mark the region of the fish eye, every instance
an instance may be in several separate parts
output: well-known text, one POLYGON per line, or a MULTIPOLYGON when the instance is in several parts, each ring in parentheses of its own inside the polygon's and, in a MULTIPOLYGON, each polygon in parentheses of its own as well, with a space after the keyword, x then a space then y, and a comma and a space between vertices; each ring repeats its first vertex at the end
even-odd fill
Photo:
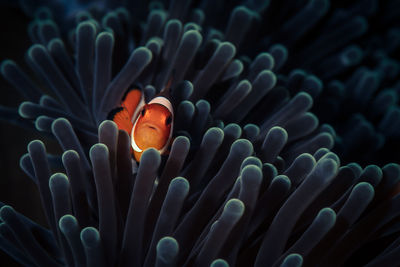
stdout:
POLYGON ((165 123, 167 124, 165 125, 170 125, 172 122, 172 117, 170 116, 169 115, 166 119, 165 123))
POLYGON ((144 116, 146 111, 144 107, 141 111, 141 116, 144 116))

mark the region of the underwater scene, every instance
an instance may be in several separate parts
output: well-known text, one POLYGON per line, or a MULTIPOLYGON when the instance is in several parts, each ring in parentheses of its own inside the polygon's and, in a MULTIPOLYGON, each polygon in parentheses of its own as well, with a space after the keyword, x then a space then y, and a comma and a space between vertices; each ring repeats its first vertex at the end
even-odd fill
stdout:
POLYGON ((0 0, 1 42, 0 73, 1 176, 0 197, 0 265, 4 266, 147 267, 156 266, 237 267, 364 266, 400 266, 400 0, 229 0, 225 1, 193 0, 0 0))

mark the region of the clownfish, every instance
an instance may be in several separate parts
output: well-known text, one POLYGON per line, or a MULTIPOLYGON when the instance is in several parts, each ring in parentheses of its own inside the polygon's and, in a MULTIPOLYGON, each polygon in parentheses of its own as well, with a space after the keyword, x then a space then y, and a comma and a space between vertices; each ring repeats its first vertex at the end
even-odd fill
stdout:
POLYGON ((130 134, 131 142, 131 151, 136 161, 139 162, 142 154, 147 148, 155 148, 162 154, 167 153, 172 139, 174 116, 174 109, 171 102, 168 88, 164 89, 149 102, 145 104, 144 95, 140 89, 132 89, 128 91, 122 100, 119 107, 110 112, 108 118, 112 120, 117 124, 118 128, 124 130, 130 134))

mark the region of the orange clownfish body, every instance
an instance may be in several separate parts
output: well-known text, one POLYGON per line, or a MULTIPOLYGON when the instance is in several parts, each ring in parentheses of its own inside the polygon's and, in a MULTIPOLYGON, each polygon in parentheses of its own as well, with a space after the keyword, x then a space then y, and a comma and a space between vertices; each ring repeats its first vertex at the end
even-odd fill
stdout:
POLYGON ((121 107, 118 108, 111 112, 109 117, 117 124, 118 128, 126 131, 130 134, 131 140, 131 150, 136 161, 140 162, 141 154, 148 148, 155 148, 162 154, 166 153, 172 139, 174 114, 172 105, 166 96, 158 96, 152 99, 149 103, 145 104, 144 97, 140 90, 135 89, 128 92, 122 102, 121 107))

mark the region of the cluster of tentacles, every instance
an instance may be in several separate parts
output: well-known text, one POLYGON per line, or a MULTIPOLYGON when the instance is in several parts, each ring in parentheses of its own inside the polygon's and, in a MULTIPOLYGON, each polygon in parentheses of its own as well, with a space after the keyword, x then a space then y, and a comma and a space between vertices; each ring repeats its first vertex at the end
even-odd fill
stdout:
MULTIPOLYGON (((381 153, 392 153, 396 148, 393 144, 400 140, 399 64, 396 58, 400 48, 400 30, 394 0, 378 6, 378 1, 366 0, 335 6, 327 0, 293 1, 232 1, 229 5, 223 2, 174 0, 169 3, 153 2, 146 6, 144 1, 133 2, 105 1, 78 10, 49 2, 49 7, 37 8, 28 32, 33 44, 25 56, 30 73, 9 59, 1 64, 1 74, 27 99, 17 108, 0 106, 1 118, 25 128, 37 130, 47 137, 54 137, 63 151, 62 155, 49 155, 43 141, 35 140, 28 144, 28 153, 21 157, 20 166, 38 187, 49 229, 34 222, 4 203, 0 210, 0 248, 25 266, 359 266, 379 266, 400 261, 400 165, 390 162, 382 167, 367 165, 381 153), (175 138, 168 156, 162 156, 154 149, 145 150, 139 165, 131 157, 129 133, 118 129, 115 123, 106 119, 109 112, 119 104, 126 91, 135 84, 142 84, 145 96, 148 101, 167 84, 171 76, 173 97, 178 101, 175 120, 175 138), (367 34, 369 21, 389 30, 375 35, 367 34), (386 13, 386 18, 376 22, 376 16, 386 13), (357 160, 364 164, 350 163, 357 160)), ((24 10, 33 10, 28 1, 22 1, 24 10)))

